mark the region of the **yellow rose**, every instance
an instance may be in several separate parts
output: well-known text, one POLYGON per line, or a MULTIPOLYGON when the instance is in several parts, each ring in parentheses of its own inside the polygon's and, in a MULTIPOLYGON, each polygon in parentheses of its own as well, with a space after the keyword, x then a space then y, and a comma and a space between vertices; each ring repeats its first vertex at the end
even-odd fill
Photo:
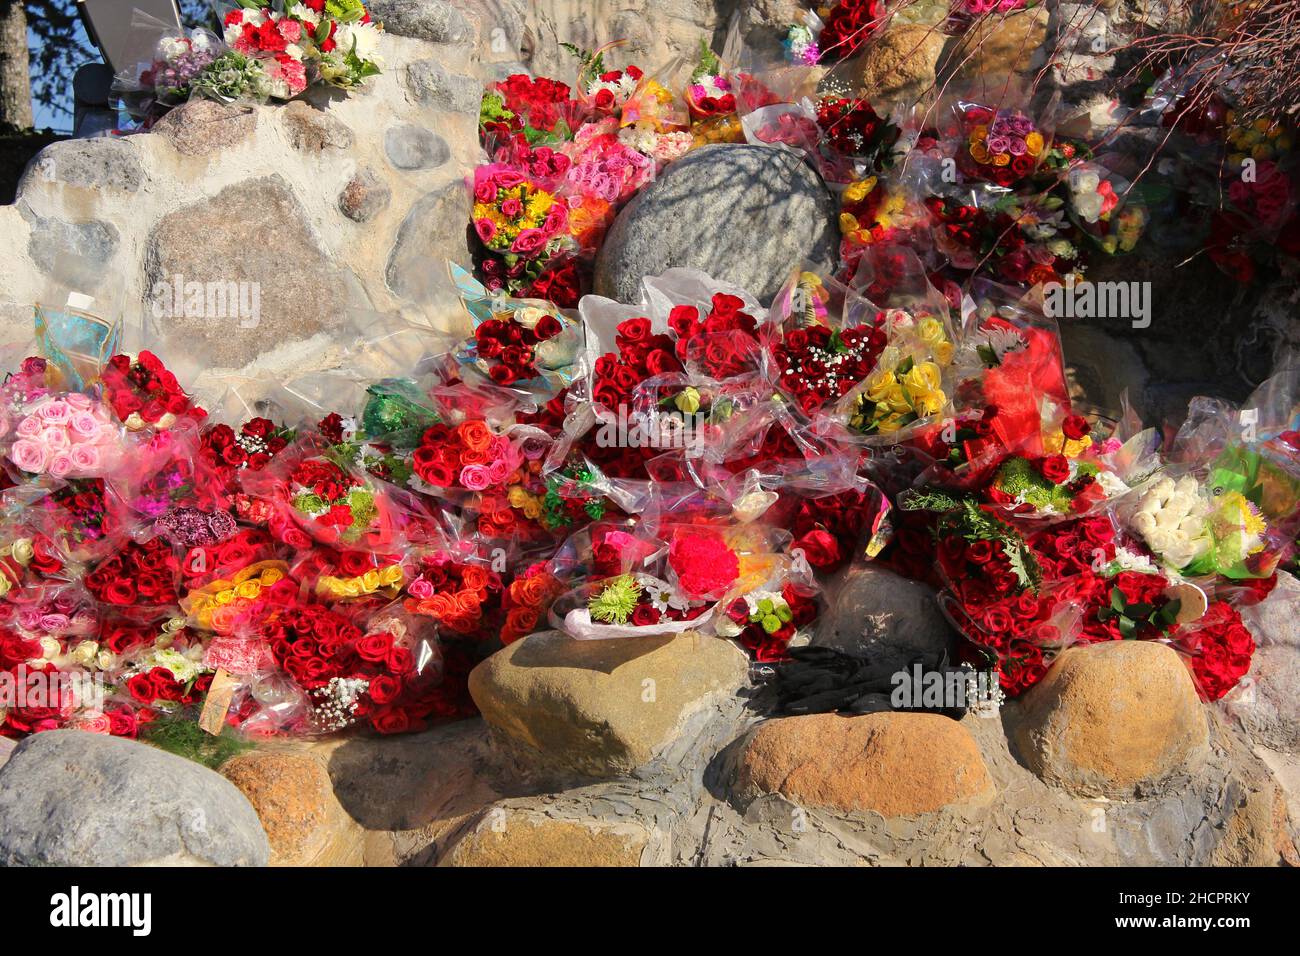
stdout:
POLYGON ((277 583, 284 577, 284 573, 281 569, 272 567, 265 569, 262 573, 260 578, 261 584, 265 587, 269 587, 277 583))
POLYGON ((1029 155, 1037 157, 1042 152, 1044 145, 1044 140, 1042 134, 1034 130, 1025 137, 1026 150, 1029 155))
POLYGON ((971 135, 972 142, 982 142, 986 140, 988 135, 988 128, 984 125, 979 125, 973 128, 971 135))
POLYGON ((892 388, 897 386, 891 369, 879 368, 869 375, 866 381, 866 396, 873 402, 879 403, 884 400, 892 388))
POLYGON ((839 226, 842 235, 850 235, 859 229, 857 218, 851 214, 842 212, 839 216, 839 226))
POLYGON ((8 576, 0 572, 0 597, 5 596, 10 591, 12 584, 8 576))
POLYGON ((34 549, 32 541, 27 538, 17 538, 13 543, 11 547, 11 556, 17 563, 23 566, 28 565, 34 556, 34 549))
POLYGON ((1000 153, 992 156, 992 163, 994 166, 1001 167, 1009 165, 1010 161, 1010 155, 1006 153, 1000 153))
POLYGON ((981 164, 989 162, 991 154, 983 144, 979 143, 972 143, 968 149, 972 157, 976 162, 981 164))
POLYGON ((939 388, 941 379, 939 369, 933 362, 922 362, 913 366, 906 374, 903 379, 903 383, 909 391, 920 393, 932 391, 939 388))
POLYGON ((243 582, 236 586, 234 592, 239 597, 248 600, 255 600, 260 594, 262 587, 258 580, 252 579, 243 582))
POLYGON ((937 362, 941 365, 947 365, 952 361, 954 354, 954 347, 952 343, 948 342, 942 342, 934 347, 933 353, 937 362))
POLYGON ((927 345, 934 346, 947 340, 943 325, 938 319, 931 317, 921 321, 918 326, 918 332, 921 338, 927 345))
POLYGON ((531 520, 537 519, 541 514, 541 508, 535 499, 526 503, 522 510, 525 517, 531 520))
POLYGON ((875 188, 878 182, 877 177, 871 176, 850 185, 843 194, 843 202, 848 203, 857 203, 863 201, 875 188))
POLYGON ((215 603, 219 606, 224 606, 230 604, 235 598, 235 592, 231 589, 226 589, 218 592, 215 596, 215 603))
POLYGON ((361 578, 362 587, 367 591, 373 591, 378 589, 381 585, 381 581, 380 576, 377 570, 372 569, 364 573, 361 578))

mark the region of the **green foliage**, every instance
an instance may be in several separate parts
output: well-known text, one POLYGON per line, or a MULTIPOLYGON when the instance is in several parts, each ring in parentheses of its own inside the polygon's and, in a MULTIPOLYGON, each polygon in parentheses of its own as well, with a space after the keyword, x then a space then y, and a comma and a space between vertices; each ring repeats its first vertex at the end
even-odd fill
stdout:
POLYGON ((231 729, 226 727, 219 736, 212 736, 198 726, 196 713, 182 712, 176 714, 160 716, 141 728, 141 740, 160 749, 203 765, 214 770, 230 758, 252 749, 253 745, 237 737, 231 729))
POLYGON ((589 609, 592 619, 605 623, 621 625, 626 624, 636 607, 642 591, 641 587, 631 575, 622 575, 609 582, 589 603, 589 609))
POLYGON ((1147 603, 1128 603, 1119 587, 1112 587, 1109 606, 1098 611, 1098 620, 1104 623, 1116 619, 1123 639, 1135 639, 1145 630, 1152 629, 1158 633, 1162 633, 1174 623, 1181 608, 1181 601, 1176 599, 1168 601, 1165 605, 1159 608, 1147 603))

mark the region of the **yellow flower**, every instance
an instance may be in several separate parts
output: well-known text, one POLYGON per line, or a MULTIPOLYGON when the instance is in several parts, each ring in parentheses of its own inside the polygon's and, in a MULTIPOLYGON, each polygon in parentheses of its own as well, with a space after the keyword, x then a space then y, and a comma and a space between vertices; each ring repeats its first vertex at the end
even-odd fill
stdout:
POLYGON ((15 539, 11 547, 11 555, 18 564, 25 566, 34 558, 34 547, 31 539, 25 538, 15 539))
POLYGON ((852 184, 844 191, 843 198, 844 203, 857 203, 863 201, 875 188, 878 182, 877 177, 871 176, 852 184))
POLYGON ((887 369, 879 366, 866 380, 866 395, 869 400, 878 403, 884 400, 892 388, 896 387, 896 383, 892 369, 887 369))
POLYGON ((235 598, 235 593, 233 589, 226 588, 220 591, 215 595, 214 602, 219 606, 224 606, 230 604, 235 598))
POLYGON ((938 319, 931 317, 922 320, 917 326, 917 330, 923 342, 932 347, 946 341, 946 335, 943 325, 938 319))
POLYGON ((984 125, 979 125, 974 128, 971 134, 971 138, 972 142, 982 142, 986 140, 988 135, 988 128, 984 125))
POLYGON ((983 145, 978 143, 972 143, 968 149, 972 157, 976 162, 981 164, 989 162, 991 155, 983 145))
POLYGON ((1010 164, 1010 155, 1006 153, 999 153, 992 156, 992 164, 999 167, 1006 166, 1010 164))
POLYGON ((0 573, 0 597, 5 596, 10 590, 12 586, 12 583, 7 575, 0 573))
POLYGON ((934 347, 933 352, 936 361, 941 365, 947 365, 952 361, 954 354, 954 347, 952 343, 948 342, 942 342, 934 347))
POLYGON ((235 587, 235 592, 239 597, 250 600, 254 600, 260 595, 261 589, 261 583, 257 580, 246 580, 235 587))
POLYGON ((264 587, 269 587, 275 584, 284 577, 284 572, 278 568, 271 567, 264 570, 260 578, 261 582, 264 587))
POLYGON ((381 586, 392 586, 401 584, 404 579, 404 573, 401 565, 391 565, 380 570, 379 574, 381 583, 381 586))
POLYGON ((522 511, 526 518, 531 520, 536 519, 541 516, 541 508, 535 498, 525 503, 522 511))
POLYGON ((928 392, 936 390, 940 387, 941 375, 936 364, 929 362, 922 362, 915 365, 906 374, 903 379, 903 383, 911 392, 928 392))
POLYGON ((1026 135, 1025 140, 1026 150, 1029 155, 1037 157, 1042 151, 1044 147, 1044 139, 1041 133, 1034 131, 1026 135))
POLYGON ((688 415, 692 415, 699 411, 701 404, 701 395, 695 387, 687 387, 674 398, 674 405, 681 412, 688 415))
POLYGON ((842 235, 851 235, 859 229, 859 225, 856 217, 851 214, 842 212, 839 216, 839 227, 842 235))
POLYGON ((509 503, 512 508, 519 508, 523 506, 529 498, 528 494, 521 486, 515 485, 510 488, 507 494, 507 498, 509 503))

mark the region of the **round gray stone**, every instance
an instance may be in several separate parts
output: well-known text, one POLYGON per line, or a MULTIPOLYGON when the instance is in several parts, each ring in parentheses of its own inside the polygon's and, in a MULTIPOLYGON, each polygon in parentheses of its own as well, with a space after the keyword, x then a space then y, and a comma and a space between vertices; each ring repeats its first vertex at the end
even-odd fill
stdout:
POLYGON ((831 648, 863 660, 885 672, 904 671, 916 660, 929 669, 938 666, 952 647, 955 633, 939 608, 932 589, 926 585, 900 576, 886 569, 869 564, 850 566, 837 574, 827 585, 828 609, 821 619, 811 645, 831 648))
POLYGON ((408 64, 406 72, 406 85, 416 100, 424 105, 452 112, 478 114, 484 85, 477 79, 463 74, 451 73, 435 59, 424 59, 408 64))
POLYGON ((471 32, 469 25, 460 12, 445 0, 373 0, 367 5, 374 20, 383 24, 386 33, 439 43, 452 43, 468 39, 471 32))
POLYGON ((450 148, 443 138, 430 130, 411 124, 399 124, 386 129, 384 137, 385 152, 391 164, 398 169, 413 170, 434 168, 443 165, 450 157, 450 148))
POLYGON ((144 169, 136 146, 128 140, 108 137, 77 139, 54 143, 41 150, 24 176, 19 188, 19 197, 36 182, 43 180, 96 190, 109 189, 135 193, 145 179, 144 169))
POLYGON ((792 269, 806 261, 819 268, 831 269, 838 243, 835 203, 813 169, 792 153, 775 148, 745 145, 712 145, 695 150, 671 165, 620 212, 598 257, 595 274, 595 292, 628 304, 637 301, 641 278, 676 267, 694 268, 744 288, 765 303, 776 294, 792 269))
POLYGON ((23 741, 0 771, 0 865, 83 866, 184 865, 264 866, 269 860, 269 844, 253 807, 235 786, 216 773, 200 765, 141 743, 83 731, 61 730, 38 733, 23 741))

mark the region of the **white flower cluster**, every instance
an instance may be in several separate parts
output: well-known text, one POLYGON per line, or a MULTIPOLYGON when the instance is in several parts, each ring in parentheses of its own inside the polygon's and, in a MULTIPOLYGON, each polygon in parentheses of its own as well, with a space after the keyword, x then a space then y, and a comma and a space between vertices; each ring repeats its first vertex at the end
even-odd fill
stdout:
POLYGON ((1097 172, 1085 166, 1077 166, 1070 171, 1068 179, 1072 205, 1079 216, 1089 223, 1096 223, 1102 214, 1103 198, 1099 190, 1101 180, 1097 172))
POLYGON ((1128 522, 1151 549, 1173 568, 1184 568, 1213 547, 1208 525, 1211 508, 1194 477, 1187 475, 1176 480, 1168 476, 1159 477, 1140 497, 1128 522))

